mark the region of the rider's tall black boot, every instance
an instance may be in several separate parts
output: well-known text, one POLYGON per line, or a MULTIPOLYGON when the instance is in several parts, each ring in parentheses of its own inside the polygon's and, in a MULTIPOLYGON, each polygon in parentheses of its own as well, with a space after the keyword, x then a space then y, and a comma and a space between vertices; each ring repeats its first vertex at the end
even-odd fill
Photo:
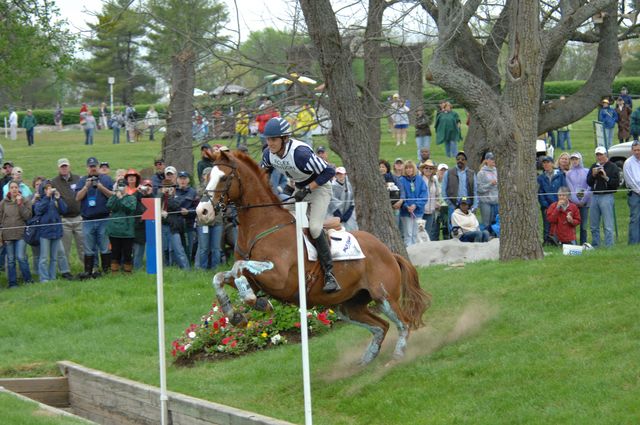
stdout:
POLYGON ((329 244, 326 238, 324 230, 323 230, 318 238, 314 239, 315 246, 318 252, 318 258, 324 271, 324 284, 323 291, 327 293, 337 292, 341 289, 333 273, 333 264, 329 244))

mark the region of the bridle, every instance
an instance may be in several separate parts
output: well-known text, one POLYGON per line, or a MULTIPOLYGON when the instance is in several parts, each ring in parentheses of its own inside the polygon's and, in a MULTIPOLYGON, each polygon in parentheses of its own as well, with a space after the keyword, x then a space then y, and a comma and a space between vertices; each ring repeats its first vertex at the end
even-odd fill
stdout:
POLYGON ((242 181, 237 171, 237 167, 235 162, 230 163, 214 162, 212 166, 224 166, 231 169, 231 174, 226 174, 220 179, 225 182, 225 186, 221 189, 211 189, 209 190, 205 189, 203 193, 202 201, 206 202, 208 201, 212 203, 214 210, 217 214, 224 213, 227 209, 228 205, 232 202, 229 196, 229 191, 234 178, 238 180, 240 193, 241 195, 243 191, 242 181), (214 206, 215 195, 219 193, 218 201, 214 206))

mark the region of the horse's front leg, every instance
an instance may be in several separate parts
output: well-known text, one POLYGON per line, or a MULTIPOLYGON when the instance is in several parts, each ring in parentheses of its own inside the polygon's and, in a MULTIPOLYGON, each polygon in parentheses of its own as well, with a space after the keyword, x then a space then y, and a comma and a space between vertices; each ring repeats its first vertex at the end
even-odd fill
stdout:
POLYGON ((235 262, 231 270, 226 272, 220 272, 215 275, 213 279, 213 286, 216 292, 216 296, 225 316, 229 318, 231 323, 235 326, 246 326, 247 322, 246 318, 240 313, 234 311, 229 297, 224 288, 225 283, 230 283, 233 281, 239 293, 241 299, 247 304, 260 310, 266 310, 271 305, 268 301, 257 298, 246 277, 242 273, 244 269, 256 275, 273 268, 273 263, 247 260, 241 260, 235 262))

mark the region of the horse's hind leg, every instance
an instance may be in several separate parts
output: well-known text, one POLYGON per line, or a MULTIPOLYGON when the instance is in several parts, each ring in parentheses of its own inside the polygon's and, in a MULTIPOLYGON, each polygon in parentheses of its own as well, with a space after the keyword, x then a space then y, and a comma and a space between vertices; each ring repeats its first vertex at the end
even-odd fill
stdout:
POLYGON ((369 310, 367 303, 357 303, 351 302, 342 305, 341 312, 342 319, 353 324, 363 327, 371 332, 373 336, 361 359, 360 364, 365 365, 369 363, 376 358, 380 351, 381 345, 384 340, 389 327, 389 324, 369 310))
POLYGON ((389 300, 385 298, 377 302, 383 314, 389 318, 396 326, 398 331, 398 340, 394 349, 393 358, 398 359, 403 357, 405 353, 409 331, 409 327, 396 301, 394 300, 389 300))

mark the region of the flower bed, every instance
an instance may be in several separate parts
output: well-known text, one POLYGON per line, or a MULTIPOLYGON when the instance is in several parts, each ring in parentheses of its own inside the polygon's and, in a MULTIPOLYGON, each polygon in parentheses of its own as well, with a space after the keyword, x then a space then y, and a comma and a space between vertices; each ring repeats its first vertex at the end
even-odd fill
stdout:
MULTIPOLYGON (((274 310, 270 312, 261 312, 242 306, 234 306, 235 310, 242 312, 248 320, 247 326, 242 328, 231 325, 219 306, 214 303, 208 313, 202 316, 199 324, 192 323, 187 327, 182 335, 172 342, 172 348, 171 353, 177 364, 189 364, 196 360, 203 359, 217 360, 243 354, 292 342, 300 342, 300 333, 299 310, 297 306, 290 305, 273 302, 274 310)), ((336 313, 329 309, 316 308, 308 310, 307 317, 309 336, 322 334, 333 327, 337 319, 336 313)))

